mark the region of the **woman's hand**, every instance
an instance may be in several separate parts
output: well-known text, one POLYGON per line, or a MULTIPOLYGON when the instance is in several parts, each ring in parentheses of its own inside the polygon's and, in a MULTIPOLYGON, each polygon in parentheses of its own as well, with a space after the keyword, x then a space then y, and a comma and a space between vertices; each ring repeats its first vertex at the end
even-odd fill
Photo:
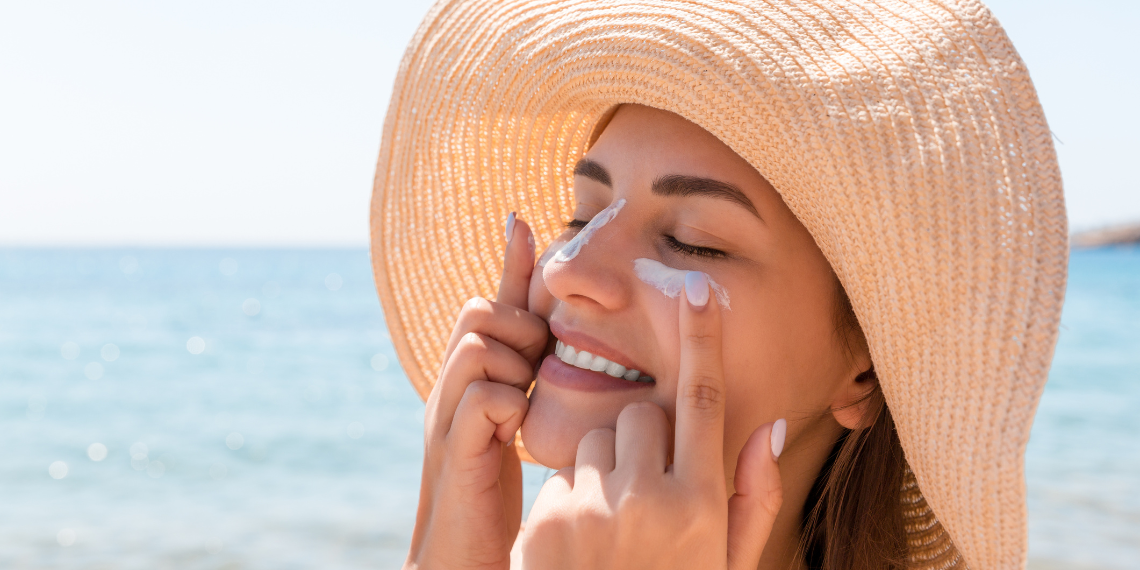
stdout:
POLYGON ((784 421, 763 425, 754 432, 740 453, 734 480, 735 495, 727 497, 723 457, 725 390, 722 368, 720 308, 716 302, 709 303, 709 285, 704 274, 692 272, 686 280, 686 294, 680 304, 681 351, 673 464, 668 464, 670 426, 664 410, 652 403, 641 402, 628 405, 617 419, 616 430, 598 429, 589 432, 579 444, 575 466, 558 471, 543 487, 529 517, 522 546, 524 567, 538 569, 755 569, 781 504, 782 494, 777 459, 783 445, 784 421))
POLYGON ((534 264, 534 248, 529 227, 521 221, 508 224, 508 246, 497 301, 475 298, 464 305, 448 343, 442 371, 427 401, 425 417, 425 453, 419 504, 411 548, 404 568, 439 569, 508 569, 510 552, 519 530, 522 510, 521 467, 513 441, 529 407, 526 395, 538 361, 548 343, 549 330, 545 321, 527 311, 527 293, 534 264))

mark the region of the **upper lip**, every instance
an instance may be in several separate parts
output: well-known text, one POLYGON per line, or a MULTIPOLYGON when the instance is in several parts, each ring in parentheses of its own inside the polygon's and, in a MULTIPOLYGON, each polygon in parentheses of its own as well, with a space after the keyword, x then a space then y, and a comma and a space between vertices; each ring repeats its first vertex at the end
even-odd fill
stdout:
POLYGON ((568 329, 563 325, 551 322, 549 327, 554 337, 578 351, 585 351, 630 369, 636 369, 644 375, 654 377, 644 368, 636 364, 628 357, 598 340, 581 332, 568 329))

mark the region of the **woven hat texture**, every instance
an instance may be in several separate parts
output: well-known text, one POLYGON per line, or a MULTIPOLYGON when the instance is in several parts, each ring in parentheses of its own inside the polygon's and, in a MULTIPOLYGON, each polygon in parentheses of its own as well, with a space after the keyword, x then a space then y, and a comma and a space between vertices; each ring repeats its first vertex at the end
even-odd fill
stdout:
POLYGON ((914 568, 1016 569, 1026 564, 1027 538, 1023 454, 1052 357, 1065 287, 1068 243, 1061 179, 1048 127, 1025 66, 989 9, 974 0, 789 0, 719 1, 453 0, 435 4, 406 51, 388 108, 372 201, 372 252, 377 288, 401 363, 420 395, 426 396, 440 369, 445 343, 463 302, 473 296, 494 296, 504 253, 502 223, 511 210, 531 224, 541 251, 563 228, 572 211, 572 167, 588 148, 600 119, 618 103, 638 103, 677 113, 717 136, 769 180, 815 239, 841 280, 866 334, 873 360, 913 476, 904 492, 914 568))

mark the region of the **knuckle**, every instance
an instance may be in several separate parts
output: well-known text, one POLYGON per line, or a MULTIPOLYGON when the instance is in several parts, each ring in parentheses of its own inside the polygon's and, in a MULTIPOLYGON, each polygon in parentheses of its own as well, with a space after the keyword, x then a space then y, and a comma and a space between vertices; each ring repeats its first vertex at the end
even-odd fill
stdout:
POLYGON ((654 403, 642 401, 640 402, 635 402, 625 406, 619 414, 617 421, 618 426, 641 426, 652 425, 658 418, 665 419, 664 411, 654 403))
POLYGON ((579 512, 577 517, 576 526, 588 533, 592 534, 606 530, 610 528, 612 524, 612 518, 611 513, 607 510, 594 505, 590 505, 579 512))
POLYGON ((657 504, 657 486, 645 476, 635 475, 627 480, 622 494, 618 502, 620 512, 635 518, 644 516, 649 514, 657 504))
POLYGON ((710 376, 698 376, 692 378, 691 383, 685 388, 684 398, 689 407, 700 410, 716 411, 722 408, 724 404, 724 393, 716 379, 710 376))
POLYGON ((616 433, 613 429, 607 428, 595 428, 588 432, 582 439, 579 446, 590 448, 606 444, 615 440, 616 433))
POLYGON ((499 398, 504 409, 511 409, 524 414, 529 410, 529 400, 526 395, 522 390, 502 384, 494 383, 498 385, 495 390, 497 399, 499 398), (512 389, 502 389, 499 387, 512 389))
POLYGON ((524 415, 529 412, 529 402, 530 402, 525 393, 520 390, 509 392, 513 398, 513 406, 524 415))
POLYGON ((482 336, 476 333, 466 333, 458 341, 443 370, 441 380, 445 380, 449 377, 454 377, 458 374, 465 376, 472 362, 478 362, 485 359, 489 349, 482 336))
POLYGON ((778 491, 770 491, 765 494, 764 498, 761 502, 762 507, 770 516, 774 517, 778 514, 782 507, 782 494, 778 491))
POLYGON ((481 297, 473 297, 464 303, 459 315, 458 323, 462 330, 470 330, 475 328, 486 320, 492 312, 492 305, 490 301, 481 297))
POLYGON ((563 514, 562 511, 555 511, 548 516, 540 517, 533 521, 527 521, 527 527, 526 532, 535 540, 539 543, 544 542, 551 542, 565 536, 571 525, 571 519, 563 514))
POLYGON ((463 399, 468 401, 471 405, 481 405, 488 401, 493 395, 493 390, 491 384, 486 381, 479 380, 468 385, 465 391, 463 399))
POLYGON ((559 478, 569 487, 571 487, 574 479, 574 466, 570 465, 562 468, 555 472, 550 478, 559 478))
POLYGON ((481 354, 487 350, 487 345, 484 338, 481 334, 474 332, 466 332, 460 339, 456 351, 466 355, 481 354))
POLYGON ((652 408, 659 408, 655 403, 644 401, 638 401, 626 405, 619 414, 619 418, 623 416, 636 417, 652 413, 652 408))
POLYGON ((693 331, 686 334, 686 341, 692 348, 701 349, 706 349, 715 347, 719 341, 719 337, 717 335, 704 331, 693 331))
POLYGON ((469 299, 464 304, 463 311, 477 312, 483 310, 488 310, 490 307, 490 301, 482 297, 475 296, 469 299))

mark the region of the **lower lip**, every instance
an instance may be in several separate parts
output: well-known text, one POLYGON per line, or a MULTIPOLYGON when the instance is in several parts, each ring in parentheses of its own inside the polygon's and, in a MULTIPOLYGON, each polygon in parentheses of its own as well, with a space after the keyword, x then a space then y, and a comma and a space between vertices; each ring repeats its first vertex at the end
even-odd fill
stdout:
POLYGON ((643 382, 629 381, 622 378, 615 378, 604 373, 586 370, 567 364, 552 353, 544 359, 539 371, 539 377, 553 385, 567 389, 587 392, 650 389, 655 386, 655 382, 643 382))

